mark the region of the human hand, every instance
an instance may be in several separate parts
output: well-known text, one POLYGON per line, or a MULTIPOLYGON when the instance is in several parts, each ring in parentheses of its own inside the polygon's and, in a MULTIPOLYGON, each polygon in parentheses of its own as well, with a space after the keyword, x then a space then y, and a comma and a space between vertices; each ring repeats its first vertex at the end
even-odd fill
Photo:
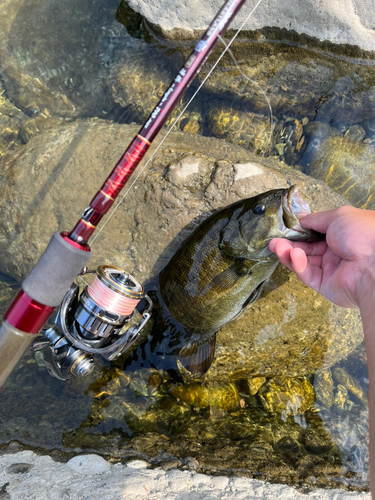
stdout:
POLYGON ((312 214, 305 217, 299 221, 304 228, 312 229, 326 235, 326 241, 310 242, 294 242, 278 238, 271 240, 269 247, 272 252, 276 253, 281 263, 296 273, 302 282, 314 289, 330 301, 340 306, 350 308, 362 307, 366 296, 375 294, 375 211, 357 209, 349 206, 344 206, 337 209, 312 214))

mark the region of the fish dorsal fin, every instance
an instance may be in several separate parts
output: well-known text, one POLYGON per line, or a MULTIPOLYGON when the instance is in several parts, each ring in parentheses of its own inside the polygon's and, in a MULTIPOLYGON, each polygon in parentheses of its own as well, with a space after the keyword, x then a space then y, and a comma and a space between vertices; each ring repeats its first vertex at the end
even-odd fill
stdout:
POLYGON ((202 342, 195 342, 187 345, 182 348, 179 354, 179 361, 183 367, 193 374, 199 376, 203 376, 207 371, 211 365, 215 354, 216 336, 215 332, 209 339, 202 342))

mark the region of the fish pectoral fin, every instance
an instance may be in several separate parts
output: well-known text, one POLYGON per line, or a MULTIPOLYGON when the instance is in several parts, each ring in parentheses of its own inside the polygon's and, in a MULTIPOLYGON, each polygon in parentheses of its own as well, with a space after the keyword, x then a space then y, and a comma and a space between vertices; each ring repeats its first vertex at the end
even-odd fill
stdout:
POLYGON ((236 271, 235 266, 232 266, 227 269, 216 276, 209 284, 209 289, 216 289, 217 291, 224 292, 230 290, 238 281, 240 277, 236 271))
POLYGON ((244 265, 243 260, 232 265, 225 270, 220 273, 214 278, 209 283, 205 288, 202 293, 203 294, 210 290, 214 289, 218 292, 224 292, 228 291, 235 286, 240 279, 244 276, 248 274, 247 269, 244 265))
POLYGON ((244 260, 246 259, 241 259, 220 273, 214 278, 211 281, 205 288, 202 293, 203 294, 207 293, 208 290, 214 289, 218 292, 226 292, 233 288, 237 283, 242 278, 251 274, 253 269, 258 263, 254 264, 254 261, 244 260))
POLYGON ((211 365, 214 358, 216 341, 216 332, 209 339, 202 342, 203 343, 195 342, 183 347, 179 354, 179 360, 182 366, 194 375, 201 376, 205 374, 211 365))

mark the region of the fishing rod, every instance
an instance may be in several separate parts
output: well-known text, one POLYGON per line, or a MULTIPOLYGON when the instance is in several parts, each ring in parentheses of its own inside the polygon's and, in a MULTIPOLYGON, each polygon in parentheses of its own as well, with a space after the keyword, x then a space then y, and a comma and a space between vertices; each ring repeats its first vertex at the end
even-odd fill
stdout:
POLYGON ((91 251, 88 242, 103 217, 108 211, 151 145, 153 141, 186 90, 227 28, 246 0, 227 0, 210 25, 139 132, 132 141, 73 229, 69 232, 55 232, 46 249, 33 269, 23 282, 20 290, 6 312, 0 331, 0 388, 31 343, 33 351, 43 350, 48 371, 58 378, 65 379, 89 373, 93 368, 92 355, 99 354, 109 360, 114 359, 130 347, 139 336, 151 313, 153 303, 145 293, 142 284, 123 270, 109 266, 102 266, 97 269, 92 284, 79 295, 78 286, 72 283, 82 272, 91 256, 91 251), (124 326, 130 321, 135 308, 143 297, 148 303, 139 324, 130 326, 124 333, 124 326), (54 326, 45 331, 42 336, 35 337, 41 331, 51 315, 61 303, 54 326))

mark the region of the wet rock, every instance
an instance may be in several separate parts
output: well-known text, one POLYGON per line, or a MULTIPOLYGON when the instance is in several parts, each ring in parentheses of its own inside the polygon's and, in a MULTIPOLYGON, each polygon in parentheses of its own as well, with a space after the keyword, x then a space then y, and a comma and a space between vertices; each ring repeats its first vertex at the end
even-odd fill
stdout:
POLYGON ((363 404, 363 406, 368 407, 368 398, 364 390, 361 386, 358 381, 351 376, 342 368, 334 368, 333 373, 333 377, 341 384, 363 404))
POLYGON ((221 104, 213 102, 208 113, 208 126, 211 134, 215 137, 224 138, 228 141, 254 151, 259 154, 269 154, 273 147, 273 137, 271 129, 271 125, 269 117, 247 112, 237 110, 221 104))
MULTIPOLYGON (((371 65, 367 64, 365 60, 358 64, 353 60, 332 57, 326 53, 313 54, 305 48, 293 47, 282 42, 276 43, 258 40, 256 44, 243 41, 234 44, 231 48, 238 63, 233 63, 233 59, 225 56, 204 85, 211 95, 226 99, 224 106, 232 108, 231 115, 235 115, 246 123, 246 113, 260 115, 269 120, 270 108, 275 121, 298 120, 305 129, 307 119, 313 124, 318 120, 332 124, 339 130, 343 127, 345 131, 352 126, 357 125, 364 128, 361 122, 365 120, 373 121, 375 114, 375 100, 374 85, 371 65)), ((199 78, 203 80, 217 58, 211 57, 200 72, 199 78)), ((246 137, 246 127, 242 126, 242 135, 246 137)), ((341 55, 347 55, 346 48, 341 50, 341 55)), ((238 129, 241 123, 234 123, 233 126, 238 129)), ((275 143, 283 144, 283 140, 275 143)))
POLYGON ((46 108, 50 115, 69 118, 82 113, 86 116, 99 114, 106 106, 106 95, 103 91, 103 81, 109 74, 108 60, 113 59, 114 48, 122 43, 122 39, 126 34, 125 29, 114 19, 118 3, 114 0, 104 3, 99 0, 81 2, 75 5, 68 1, 43 3, 34 1, 16 0, 12 2, 2 2, 0 9, 0 41, 1 75, 11 102, 34 117, 40 115, 46 108), (69 16, 69 28, 65 22, 69 16))
POLYGON ((300 446, 297 441, 296 441, 292 438, 288 436, 286 436, 282 438, 276 443, 276 448, 282 453, 288 456, 298 454, 300 450, 300 446))
POLYGON ((348 392, 347 388, 344 386, 340 384, 337 385, 337 386, 334 403, 336 407, 342 410, 345 408, 345 404, 347 400, 348 392))
POLYGON ((258 391, 261 386, 266 382, 266 378, 264 377, 254 377, 247 380, 250 395, 255 395, 258 391))
POLYGON ((334 403, 334 388, 331 371, 329 370, 319 371, 315 376, 314 383, 314 388, 316 395, 317 400, 326 406, 331 407, 334 403))
MULTIPOLYGON (((243 149, 216 139, 175 132, 169 135, 144 175, 133 188, 95 241, 90 269, 107 262, 129 271, 140 281, 148 280, 162 269, 198 220, 181 230, 197 216, 266 190, 296 183, 313 210, 325 210, 343 204, 344 200, 321 183, 270 159, 262 159, 243 149), (193 173, 187 177, 187 189, 182 182, 184 161, 193 173)), ((27 275, 47 244, 52 233, 57 230, 69 230, 79 218, 82 211, 96 192, 105 171, 110 172, 121 155, 126 144, 138 131, 138 127, 114 124, 97 120, 88 120, 67 124, 41 133, 16 152, 7 152, 3 159, 0 180, 2 190, 0 232, 1 270, 20 280, 27 275)), ((267 376, 300 376, 330 366, 350 353, 362 340, 362 329, 358 312, 336 307, 305 286, 280 265, 265 288, 261 297, 245 315, 221 329, 217 336, 215 360, 206 376, 208 380, 236 380, 267 376)))
POLYGON ((259 395, 263 405, 266 410, 272 413, 279 413, 284 416, 302 414, 310 407, 314 400, 314 393, 313 388, 309 382, 305 379, 287 379, 275 378, 269 380, 259 391, 259 395))
MULTIPOLYGON (((125 51, 121 59, 113 65, 109 78, 108 83, 114 101, 124 108, 125 110, 130 108, 133 113, 134 119, 141 123, 145 122, 171 83, 178 69, 173 66, 172 60, 168 60, 161 52, 154 49, 149 48, 147 44, 142 44, 141 41, 135 41, 132 50, 125 51)), ((174 112, 174 116, 176 116, 177 108, 174 112)))
POLYGON ((375 209, 375 191, 374 170, 375 146, 371 143, 360 141, 355 141, 348 139, 353 136, 350 134, 347 136, 329 136, 321 140, 313 139, 312 150, 307 149, 309 156, 309 164, 306 168, 306 173, 323 181, 334 190, 347 199, 349 203, 359 208, 375 209))
POLYGON ((365 139, 366 134, 365 130, 360 126, 358 125, 353 125, 345 132, 344 137, 349 140, 355 142, 360 142, 365 139))
POLYGON ((171 388, 170 393, 176 398, 180 399, 187 404, 193 407, 204 408, 210 406, 215 406, 223 410, 232 410, 238 407, 240 399, 235 385, 231 383, 211 384, 206 387, 199 383, 191 383, 193 384, 183 385, 180 384, 171 388))
POLYGON ((328 432, 321 428, 313 427, 305 429, 302 434, 303 444, 308 452, 316 455, 320 455, 329 452, 334 446, 332 439, 328 432))

